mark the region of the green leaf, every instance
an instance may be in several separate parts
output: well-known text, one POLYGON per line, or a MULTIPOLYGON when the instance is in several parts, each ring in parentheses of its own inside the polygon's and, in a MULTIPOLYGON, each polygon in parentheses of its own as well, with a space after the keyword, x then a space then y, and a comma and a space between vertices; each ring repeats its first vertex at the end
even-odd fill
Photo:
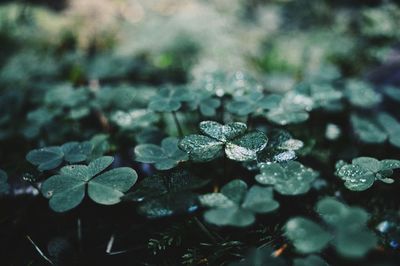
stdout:
POLYGON ((67 211, 79 205, 85 195, 86 186, 88 183, 88 195, 97 203, 108 205, 118 203, 121 197, 137 180, 137 174, 133 169, 126 167, 116 168, 96 176, 110 166, 113 161, 113 157, 105 156, 92 161, 88 166, 84 165, 71 165, 65 166, 60 169, 60 174, 52 176, 43 182, 41 189, 42 194, 46 197, 50 199, 49 204, 52 209, 58 212, 62 212, 67 211))
POLYGON ((349 189, 355 191, 362 191, 367 189, 372 186, 377 179, 383 182, 388 183, 393 183, 393 179, 389 178, 393 173, 392 169, 400 168, 400 161, 397 160, 387 159, 380 161, 376 159, 369 157, 359 157, 353 159, 351 164, 341 163, 336 165, 336 175, 345 181, 345 186, 349 189))
POLYGON ((352 159, 352 163, 353 165, 357 165, 361 167, 362 169, 373 172, 374 173, 379 172, 377 171, 381 170, 381 165, 379 161, 379 160, 376 159, 371 157, 360 157, 352 159))
POLYGON ((46 197, 50 199, 49 204, 51 209, 57 212, 64 212, 74 208, 83 200, 85 193, 85 181, 70 175, 55 175, 43 182, 41 189, 42 194, 46 197))
POLYGON ((161 147, 153 144, 142 144, 135 147, 135 152, 136 160, 140 162, 147 163, 155 163, 155 167, 159 170, 167 170, 172 168, 176 166, 180 162, 188 160, 188 155, 183 151, 178 148, 178 144, 179 140, 173 137, 169 137, 162 140, 161 147))
POLYGON ((61 148, 64 154, 64 160, 70 163, 75 163, 85 161, 91 152, 93 148, 93 146, 90 142, 86 141, 81 143, 77 142, 69 142, 62 145, 61 148))
POLYGON ((253 213, 249 210, 244 209, 236 206, 232 207, 226 208, 218 208, 209 210, 204 213, 204 219, 208 222, 220 226, 226 226, 228 225, 240 227, 245 227, 250 225, 255 222, 255 217, 253 213))
POLYGON ((188 154, 190 159, 196 162, 205 162, 210 161, 222 155, 223 151, 223 147, 224 143, 209 137, 201 135, 190 135, 184 137, 179 143, 179 147, 188 154))
POLYGON ((298 162, 294 161, 289 161, 281 165, 278 163, 263 163, 259 165, 260 170, 260 174, 256 175, 255 180, 261 184, 266 185, 273 185, 275 190, 281 194, 286 195, 297 195, 307 193, 311 187, 311 183, 315 180, 318 175, 318 172, 304 166, 298 162))
POLYGON ((236 122, 225 125, 223 125, 217 122, 213 121, 202 121, 199 125, 200 131, 205 134, 215 139, 225 143, 226 142, 235 138, 241 135, 247 130, 247 126, 244 123, 236 122))
POLYGON ((91 176, 94 176, 102 172, 103 171, 113 163, 114 159, 113 157, 109 156, 104 156, 96 159, 89 163, 88 167, 90 172, 91 176))
POLYGON ((296 249, 301 253, 309 253, 318 252, 325 248, 328 244, 332 238, 332 236, 317 224, 307 219, 300 217, 289 219, 284 228, 286 237, 291 240, 296 249))
POLYGON ((342 256, 354 258, 361 258, 365 256, 368 251, 375 247, 377 243, 377 239, 374 233, 366 230, 358 229, 349 231, 344 229, 338 233, 335 239, 334 244, 336 249, 342 256))
POLYGON ((384 94, 391 98, 392 99, 398 102, 400 102, 400 89, 395 87, 388 86, 383 89, 384 94))
POLYGON ((250 225, 255 222, 255 213, 266 213, 274 211, 279 207, 279 203, 274 200, 272 190, 273 189, 254 186, 247 190, 247 184, 243 181, 239 179, 234 179, 221 188, 221 193, 210 193, 199 197, 200 203, 204 206, 213 208, 204 212, 204 219, 209 223, 221 226, 226 226, 226 225, 242 227, 250 225))
POLYGON ((228 158, 233 160, 240 161, 249 161, 257 159, 257 153, 261 151, 266 147, 268 140, 264 133, 255 131, 257 132, 248 133, 231 141, 227 142, 225 149, 225 152, 228 158))
POLYGON ((88 186, 88 194, 91 199, 98 203, 106 205, 110 205, 118 203, 125 192, 131 188, 137 180, 137 176, 136 172, 132 169, 127 167, 121 167, 119 168, 113 169, 102 174, 101 174, 89 181, 88 186))
POLYGON ((62 163, 64 154, 63 153, 62 149, 59 147, 54 147, 56 146, 52 147, 49 147, 33 150, 28 153, 26 157, 27 160, 34 165, 38 166, 38 169, 41 171, 49 170, 53 169, 57 167, 62 163))
POLYGON ((382 143, 387 139, 387 135, 379 126, 375 124, 372 120, 355 115, 351 115, 351 123, 356 135, 364 142, 369 143, 382 143))
POLYGON ((267 188, 258 186, 254 185, 256 186, 252 186, 246 195, 242 205, 243 208, 251 210, 256 213, 266 213, 271 212, 279 208, 279 203, 273 199, 273 193, 272 188, 267 188))
POLYGON ((370 85, 366 83, 359 81, 353 80, 347 81, 345 94, 351 104, 357 107, 365 108, 369 108, 373 107, 382 101, 382 95, 378 93, 376 93, 370 85))
POLYGON ((221 193, 236 204, 240 204, 243 200, 246 194, 248 189, 247 184, 243 181, 239 179, 235 179, 224 185, 221 189, 221 193))
POLYGON ((321 257, 314 255, 310 255, 304 258, 297 258, 293 260, 293 266, 329 266, 327 262, 322 259, 321 257))

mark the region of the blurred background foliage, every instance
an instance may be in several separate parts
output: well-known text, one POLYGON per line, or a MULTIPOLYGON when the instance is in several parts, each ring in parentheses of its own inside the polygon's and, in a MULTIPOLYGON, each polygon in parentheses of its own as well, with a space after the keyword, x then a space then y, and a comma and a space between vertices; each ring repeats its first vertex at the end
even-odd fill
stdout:
MULTIPOLYGON (((359 146, 353 135, 358 135, 367 143, 383 143, 388 139, 397 148, 400 142, 391 140, 389 132, 383 132, 372 113, 384 110, 399 120, 398 108, 400 80, 400 7, 395 0, 66 0, 26 0, 14 1, 0 0, 0 168, 7 170, 12 188, 29 166, 23 162, 26 152, 34 148, 61 144, 71 140, 107 139, 110 143, 108 150, 116 154, 116 164, 131 163, 132 147, 145 143, 158 143, 167 135, 178 135, 169 113, 160 114, 146 107, 162 88, 181 88, 206 91, 205 95, 198 94, 191 107, 183 106, 178 117, 183 125, 195 132, 198 120, 208 115, 193 111, 203 103, 212 115, 218 108, 217 117, 229 99, 241 102, 243 94, 252 101, 249 91, 283 94, 278 107, 266 113, 267 120, 280 126, 306 121, 312 108, 320 108, 327 112, 323 116, 317 113, 301 127, 291 124, 286 129, 305 142, 304 155, 317 158, 327 170, 341 155, 346 160, 366 150, 375 152, 380 156, 399 152, 385 146, 359 146), (217 96, 221 103, 209 104, 217 96), (348 148, 348 140, 357 144, 348 148), (299 106, 292 106, 297 98, 299 106), (190 117, 182 114, 191 111, 190 117), (329 113, 339 109, 341 113, 329 113)), ((235 116, 236 107, 232 107, 227 120, 244 120, 235 116)), ((194 251, 187 259, 197 256, 194 251)))

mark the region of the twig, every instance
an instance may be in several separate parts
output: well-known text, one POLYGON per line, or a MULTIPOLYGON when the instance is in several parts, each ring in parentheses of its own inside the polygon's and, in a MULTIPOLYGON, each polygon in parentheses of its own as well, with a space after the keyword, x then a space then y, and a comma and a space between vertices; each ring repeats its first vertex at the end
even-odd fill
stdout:
POLYGON ((30 237, 29 235, 26 235, 27 238, 30 243, 34 246, 36 250, 42 258, 46 260, 46 261, 52 265, 54 265, 54 264, 43 252, 34 242, 30 237))

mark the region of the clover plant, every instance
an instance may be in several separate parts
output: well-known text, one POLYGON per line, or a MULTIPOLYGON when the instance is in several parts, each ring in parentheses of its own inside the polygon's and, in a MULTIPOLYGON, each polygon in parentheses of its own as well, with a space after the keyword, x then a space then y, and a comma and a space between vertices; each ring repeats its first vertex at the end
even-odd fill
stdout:
POLYGON ((223 186, 220 193, 213 193, 200 196, 200 201, 203 206, 212 208, 204 213, 204 219, 210 223, 221 226, 227 226, 227 225, 240 227, 249 226, 255 222, 255 214, 263 214, 271 212, 275 210, 279 207, 279 203, 273 199, 273 193, 271 188, 265 188, 255 185, 249 189, 246 183, 239 179, 235 179, 223 186))
POLYGON ((42 195, 49 199, 49 204, 50 208, 57 212, 64 212, 73 209, 81 203, 87 191, 88 196, 97 203, 105 205, 112 205, 120 202, 120 199, 124 194, 128 190, 133 186, 137 179, 137 175, 135 171, 128 167, 121 167, 112 169, 103 173, 102 172, 111 165, 114 159, 110 156, 105 156, 94 160, 87 165, 70 165, 62 167, 57 175, 53 175, 44 181, 41 188, 42 195))
POLYGON ((305 121, 310 117, 308 112, 312 110, 314 103, 313 99, 303 94, 296 92, 290 91, 284 95, 279 103, 277 108, 273 108, 264 114, 268 120, 279 125, 284 125, 300 123, 305 121))
POLYGON ((391 178, 394 169, 400 168, 400 160, 386 159, 380 161, 374 158, 368 157, 357 157, 359 158, 354 158, 350 164, 345 163, 344 161, 340 161, 336 163, 336 175, 346 182, 343 184, 349 189, 355 191, 363 191, 371 187, 377 179, 378 180, 390 184, 395 181, 391 178))
POLYGON ((264 110, 270 110, 276 108, 281 100, 281 96, 277 94, 273 94, 267 95, 264 93, 257 91, 252 91, 247 94, 242 96, 235 96, 233 100, 226 105, 227 110, 233 114, 240 116, 246 116, 250 114, 256 114, 264 110))
POLYGON ((312 182, 318 177, 318 172, 304 166, 300 163, 296 161, 288 161, 282 164, 278 163, 261 163, 259 167, 260 169, 260 174, 256 175, 255 180, 261 184, 266 185, 272 185, 276 191, 283 195, 297 195, 306 193, 310 190, 312 182))
POLYGON ((153 144, 141 144, 135 147, 134 151, 136 160, 143 163, 147 163, 154 164, 155 168, 159 170, 167 170, 175 167, 179 162, 188 161, 188 154, 178 148, 178 144, 179 140, 174 137, 168 137, 163 139, 160 146, 153 144))
POLYGON ((369 218, 369 214, 361 208, 348 206, 333 198, 327 197, 318 201, 315 210, 325 223, 326 228, 306 218, 300 217, 291 218, 286 224, 284 228, 286 237, 292 242, 297 251, 304 254, 318 252, 326 248, 329 243, 334 246, 338 253, 345 257, 355 258, 364 256, 370 250, 375 247, 377 243, 377 239, 374 233, 368 229, 367 222, 369 218))
POLYGON ((184 88, 180 87, 172 87, 170 88, 165 88, 161 89, 158 93, 151 98, 148 107, 152 110, 158 112, 173 112, 177 111, 182 107, 182 103, 189 102, 196 97, 184 88))
POLYGON ((85 161, 89 155, 93 147, 93 145, 89 142, 81 142, 83 143, 75 142, 69 142, 59 146, 54 146, 37 149, 30 151, 26 156, 27 160, 34 165, 38 166, 38 170, 41 171, 50 170, 56 168, 61 165, 62 162, 65 161, 69 163, 75 163, 85 161))
POLYGON ((197 162, 205 162, 210 161, 224 154, 231 160, 240 161, 249 161, 257 159, 257 153, 261 151, 266 147, 268 139, 264 133, 257 131, 246 133, 247 127, 245 123, 236 122, 224 125, 214 121, 202 121, 199 125, 200 131, 205 135, 199 135, 197 134, 186 136, 179 142, 179 147, 183 150, 188 153, 190 159, 197 162))
POLYGON ((215 116, 216 114, 216 110, 221 106, 221 102, 220 99, 213 96, 212 92, 204 90, 205 89, 200 89, 196 90, 191 90, 190 93, 194 95, 193 99, 187 102, 188 105, 191 110, 195 110, 198 109, 202 115, 209 117, 215 116))
POLYGON ((346 89, 345 94, 350 103, 356 107, 365 108, 369 108, 375 106, 382 101, 382 95, 375 92, 373 88, 368 84, 364 82, 353 80, 349 80, 346 85, 346 89))

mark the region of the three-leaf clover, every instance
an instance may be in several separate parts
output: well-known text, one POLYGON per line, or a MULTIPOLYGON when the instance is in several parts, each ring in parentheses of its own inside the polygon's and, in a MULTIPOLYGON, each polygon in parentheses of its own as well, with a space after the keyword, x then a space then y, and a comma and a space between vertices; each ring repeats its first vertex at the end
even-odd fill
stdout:
POLYGON ((204 212, 204 219, 208 222, 216 225, 223 226, 228 225, 242 227, 250 225, 255 222, 255 214, 259 213, 262 214, 274 211, 279 207, 279 203, 273 199, 273 192, 271 188, 262 187, 255 185, 248 190, 247 184, 243 181, 239 179, 235 179, 223 186, 220 193, 211 193, 200 196, 200 201, 203 206, 213 208, 204 212))
POLYGON ((0 195, 3 194, 7 193, 9 189, 9 184, 7 182, 8 177, 6 172, 4 170, 0 169, 0 195))
POLYGON ((364 82, 355 80, 349 80, 346 85, 345 95, 352 105, 363 108, 369 108, 373 107, 382 101, 382 95, 374 91, 374 89, 368 84, 364 82))
POLYGON ((308 168, 296 161, 288 161, 282 164, 276 163, 263 163, 259 165, 260 170, 260 174, 256 175, 255 180, 261 184, 266 185, 273 185, 276 191, 283 195, 297 195, 306 193, 310 190, 312 182, 317 178, 319 173, 310 168, 308 168))
POLYGON ((392 183, 395 181, 389 177, 393 174, 393 169, 400 168, 400 160, 386 159, 380 161, 374 158, 368 157, 359 157, 353 159, 351 164, 348 164, 340 160, 336 165, 336 175, 345 181, 345 186, 349 189, 355 191, 362 191, 367 189, 371 187, 376 180, 379 180, 386 183, 392 183))
POLYGON ((210 117, 216 115, 216 109, 221 106, 221 101, 217 98, 212 96, 214 95, 209 91, 207 91, 202 89, 200 90, 195 90, 190 92, 194 95, 194 98, 190 101, 188 103, 189 108, 192 110, 198 109, 202 115, 210 117))
POLYGON ((252 91, 247 94, 242 96, 235 96, 233 100, 228 103, 226 107, 228 111, 232 113, 241 116, 245 116, 260 111, 266 110, 270 110, 274 108, 277 108, 282 97, 276 94, 266 95, 261 92, 257 91, 252 91))
POLYGON ((91 152, 93 148, 93 143, 86 141, 81 143, 77 142, 70 142, 66 143, 61 146, 54 146, 37 149, 30 151, 26 156, 27 160, 34 165, 38 166, 39 171, 51 170, 59 166, 64 160, 70 163, 75 163, 85 161, 91 152))
POLYGON ((303 94, 299 93, 295 91, 291 91, 286 93, 279 103, 278 107, 270 110, 266 113, 266 118, 272 122, 280 125, 284 125, 300 123, 306 121, 309 117, 308 112, 312 110, 314 103, 313 99, 303 94))
POLYGON ((362 141, 368 143, 382 143, 388 140, 392 145, 400 148, 400 123, 392 116, 384 112, 382 112, 374 117, 370 118, 363 117, 356 115, 351 115, 351 122, 355 132, 362 141))
POLYGON ((178 148, 178 144, 179 140, 174 137, 168 137, 163 139, 160 146, 153 144, 141 144, 136 146, 134 150, 135 154, 136 160, 143 163, 149 163, 154 164, 156 169, 161 170, 167 170, 173 168, 180 162, 187 161, 188 159, 188 154, 178 148))
POLYGON ((178 87, 176 88, 164 88, 159 91, 156 95, 151 98, 149 103, 148 108, 156 112, 174 112, 180 109, 182 105, 182 102, 186 102, 190 101, 194 99, 194 95, 187 90, 183 88, 178 87))
POLYGON ((230 159, 238 161, 249 161, 257 159, 257 153, 261 151, 266 147, 268 139, 264 133, 257 131, 246 133, 247 127, 244 123, 236 122, 225 125, 223 125, 213 121, 202 121, 199 126, 201 132, 206 135, 199 135, 195 134, 184 137, 179 144, 180 148, 189 154, 189 158, 194 161, 201 162, 210 161, 220 156, 225 152, 226 156, 230 159))
POLYGON ((370 215, 363 209, 356 207, 350 207, 332 198, 328 197, 319 201, 316 207, 316 211, 325 222, 328 228, 326 229, 318 224, 308 219, 301 217, 296 217, 289 220, 284 227, 286 237, 291 241, 298 252, 303 253, 311 253, 320 251, 326 247, 330 242, 342 256, 355 258, 364 256, 368 251, 376 246, 377 240, 375 234, 368 229, 366 225, 370 215))
POLYGON ((159 174, 153 175, 144 179, 136 186, 136 190, 124 196, 124 200, 131 200, 135 202, 139 202, 138 211, 141 214, 149 218, 159 218, 173 215, 179 213, 192 212, 198 209, 199 205, 197 197, 198 197, 192 190, 202 187, 208 183, 208 180, 205 180, 197 178, 184 171, 176 171, 168 174, 159 174))
POLYGON ((69 165, 61 168, 59 174, 52 176, 43 182, 41 189, 42 194, 49 199, 49 204, 52 209, 57 212, 64 212, 74 208, 80 204, 84 197, 87 189, 88 196, 94 201, 100 204, 106 205, 110 205, 118 203, 125 192, 131 188, 137 179, 137 175, 135 171, 128 167, 122 167, 113 169, 102 173, 105 169, 111 165, 113 161, 113 157, 105 156, 97 159, 86 165, 69 165))

